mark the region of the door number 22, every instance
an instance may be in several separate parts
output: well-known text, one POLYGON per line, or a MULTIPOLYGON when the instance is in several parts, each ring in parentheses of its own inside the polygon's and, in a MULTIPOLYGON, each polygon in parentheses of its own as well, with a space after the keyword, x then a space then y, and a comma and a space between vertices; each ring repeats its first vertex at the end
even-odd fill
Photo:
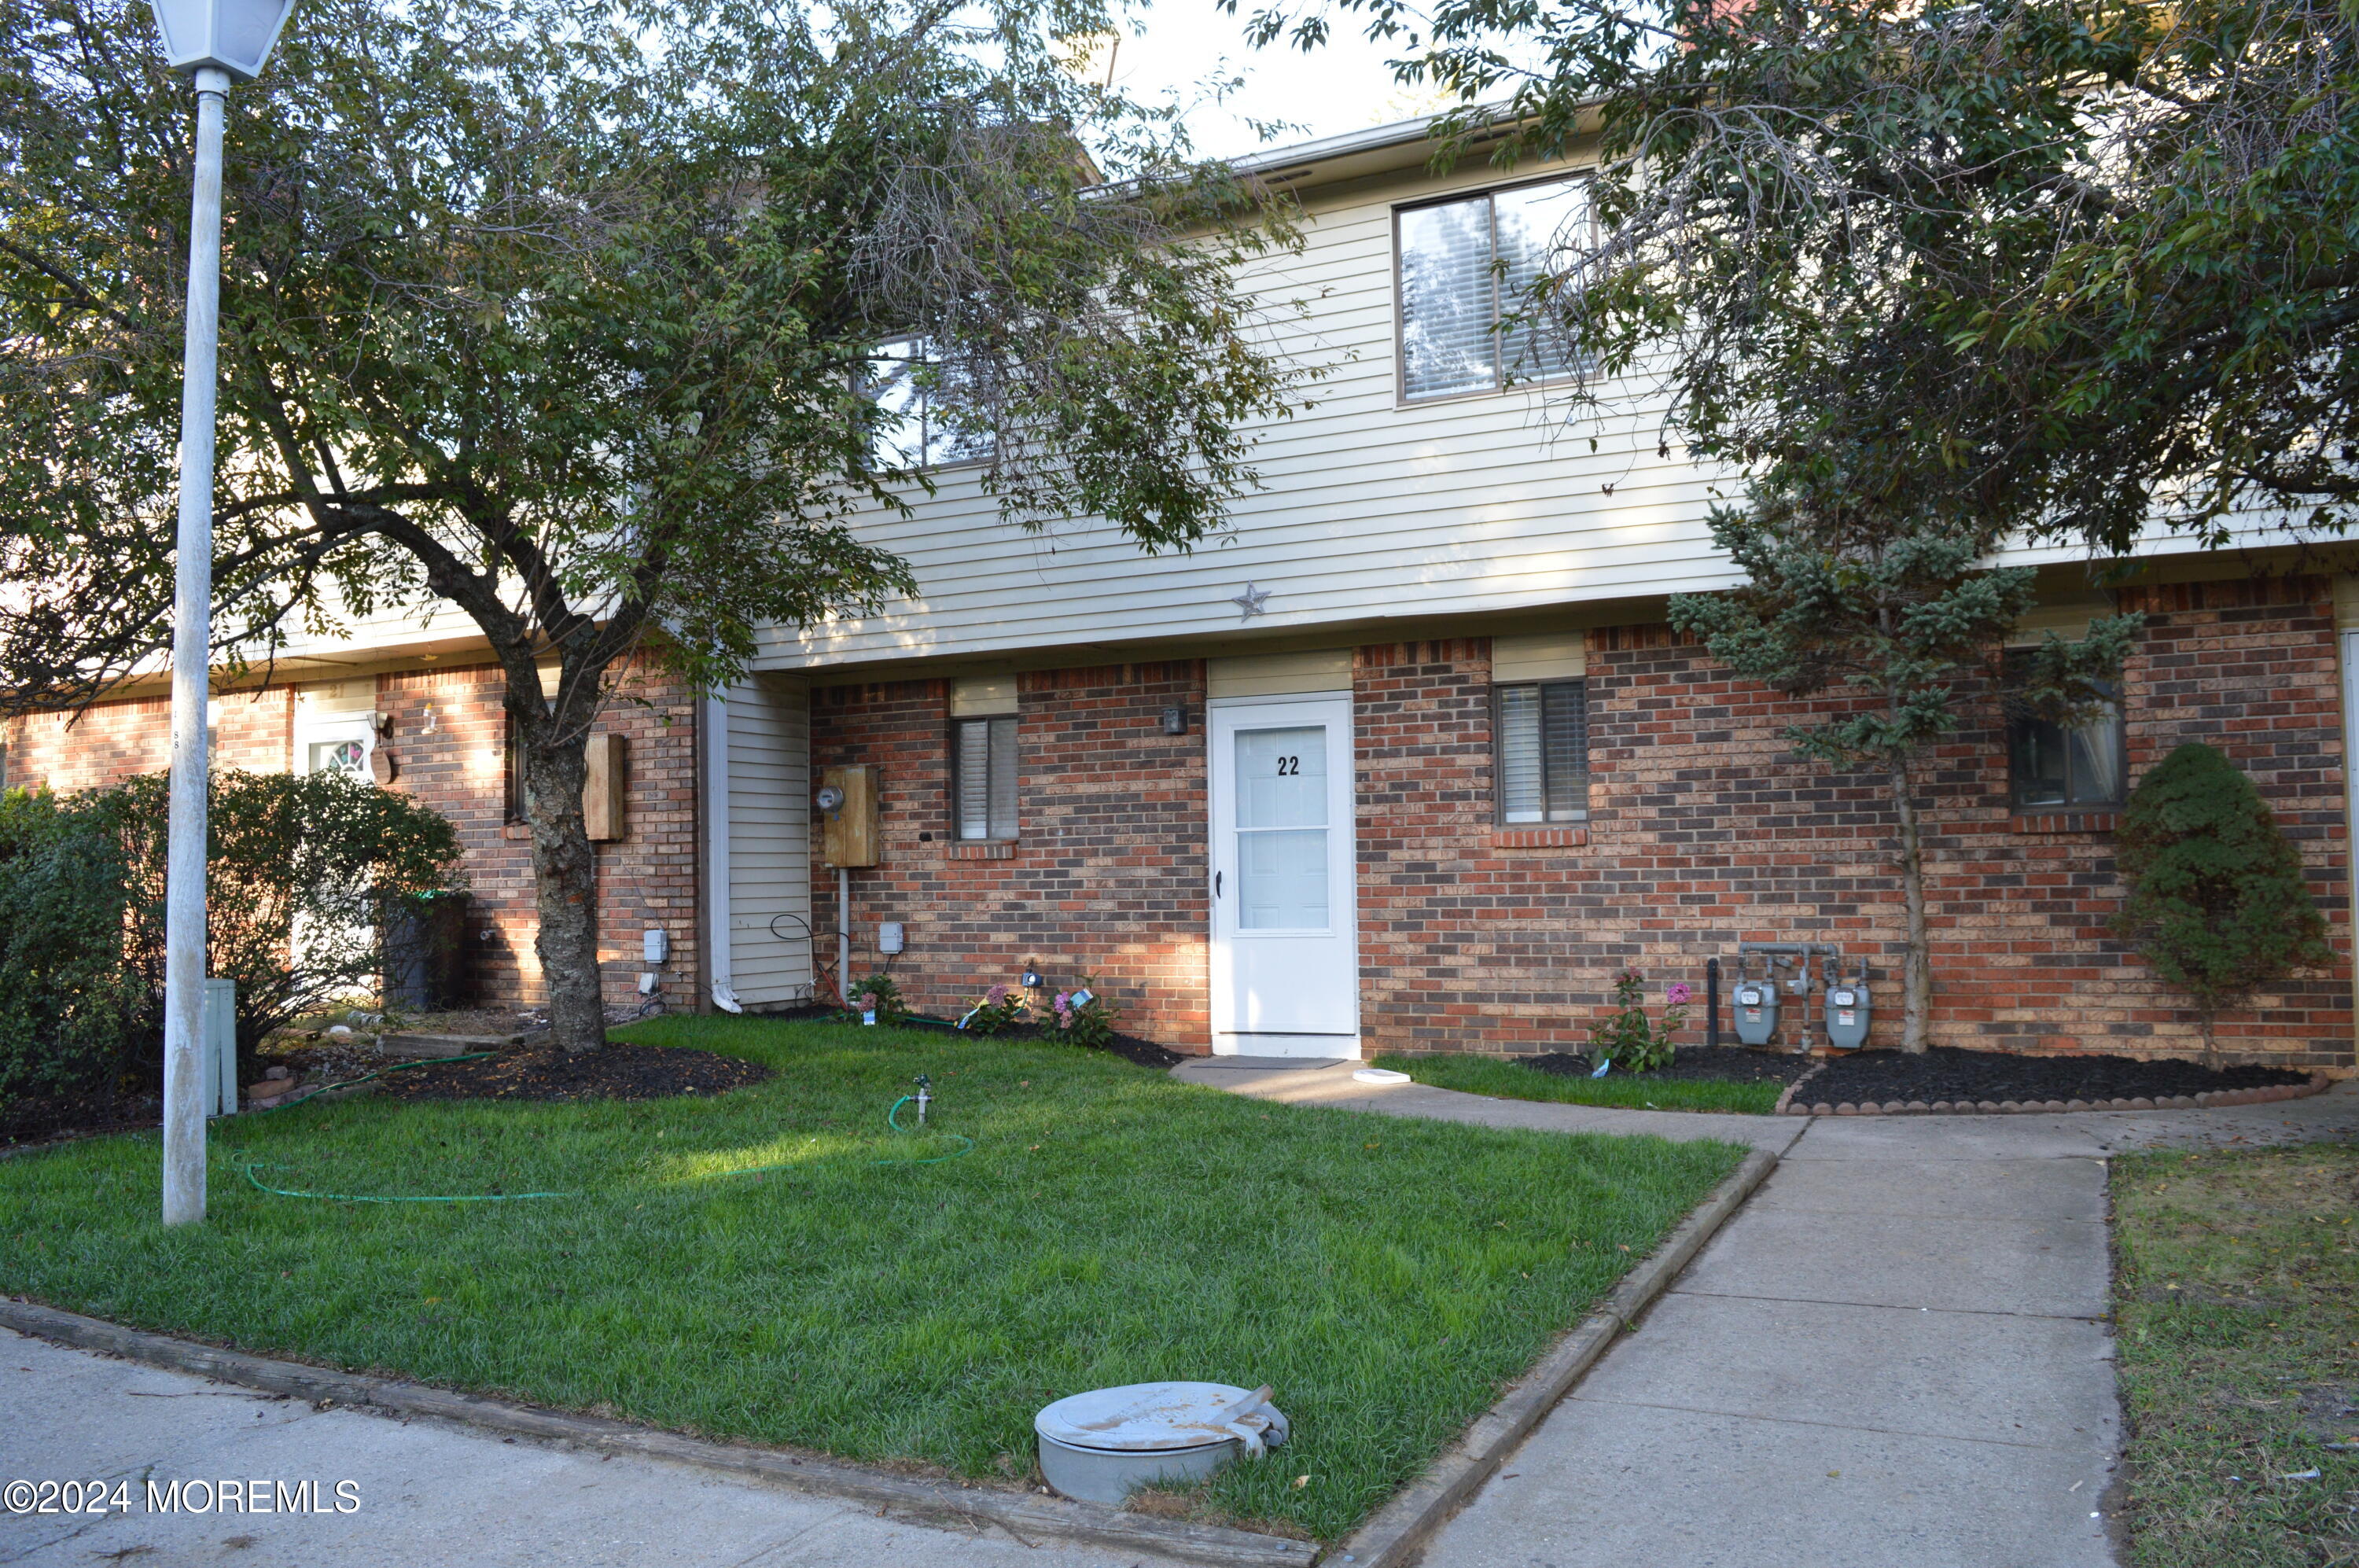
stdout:
POLYGON ((1277 758, 1277 772, 1278 776, 1299 776, 1299 757, 1282 756, 1277 758))

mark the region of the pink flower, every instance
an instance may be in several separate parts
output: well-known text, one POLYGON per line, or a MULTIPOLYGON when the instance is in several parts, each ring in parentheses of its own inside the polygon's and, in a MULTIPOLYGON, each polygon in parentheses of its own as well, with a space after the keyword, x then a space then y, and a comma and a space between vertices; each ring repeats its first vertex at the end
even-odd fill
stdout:
POLYGON ((1060 1016, 1068 1011, 1070 1000, 1070 992, 1060 991, 1056 995, 1053 1004, 1054 1008, 1060 1016))
POLYGON ((997 1006, 1005 1001, 1009 993, 1008 987, 1003 985, 995 985, 987 991, 985 1000, 987 1005, 997 1006))
POLYGON ((1692 995, 1690 987, 1683 982, 1675 982, 1668 989, 1666 995, 1667 1004, 1674 1007, 1684 1006, 1689 1002, 1692 995))

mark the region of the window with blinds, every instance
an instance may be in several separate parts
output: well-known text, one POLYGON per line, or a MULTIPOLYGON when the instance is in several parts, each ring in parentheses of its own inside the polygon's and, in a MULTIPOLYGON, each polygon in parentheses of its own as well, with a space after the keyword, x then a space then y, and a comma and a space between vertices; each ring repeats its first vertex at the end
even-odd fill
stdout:
POLYGON ((956 838, 967 841, 1012 840, 1017 836, 1016 789, 1017 785, 1016 718, 1012 716, 959 719, 953 724, 954 757, 952 802, 956 838))
POLYGON ((2008 725, 2011 790, 2017 809, 2064 807, 2114 806, 2125 800, 2124 730, 2117 685, 2102 683, 2103 706, 2071 727, 2022 713, 2010 713, 2008 725))
POLYGON ((1574 365, 1559 331, 1530 317, 1530 289, 1538 279, 1564 267, 1560 253, 1589 241, 1586 182, 1577 179, 1521 187, 1401 211, 1397 216, 1401 396, 1411 400, 1501 390, 1514 383, 1557 380, 1572 373, 1574 365))
POLYGON ((1580 822, 1587 819, 1588 786, 1585 681, 1569 681, 1495 686, 1495 762, 1500 820, 1506 823, 1580 822))

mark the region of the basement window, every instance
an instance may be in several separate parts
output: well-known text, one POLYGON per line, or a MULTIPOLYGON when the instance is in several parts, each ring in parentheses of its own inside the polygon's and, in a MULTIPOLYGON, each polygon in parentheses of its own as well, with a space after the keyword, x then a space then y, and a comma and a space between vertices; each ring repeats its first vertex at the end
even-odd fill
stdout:
POLYGON ((2124 731, 2116 686, 2104 684, 2105 707, 2081 724, 2070 726, 2024 714, 2012 715, 2009 724, 2010 776, 2014 805, 2019 809, 2097 808, 2118 806, 2124 799, 2124 731))
POLYGON ((1509 824, 1584 822, 1588 816, 1587 717, 1584 679, 1495 686, 1495 763, 1500 822, 1509 824))
POLYGON ((1017 837, 1017 718, 1008 715, 954 719, 952 808, 955 837, 961 841, 1010 841, 1017 837))

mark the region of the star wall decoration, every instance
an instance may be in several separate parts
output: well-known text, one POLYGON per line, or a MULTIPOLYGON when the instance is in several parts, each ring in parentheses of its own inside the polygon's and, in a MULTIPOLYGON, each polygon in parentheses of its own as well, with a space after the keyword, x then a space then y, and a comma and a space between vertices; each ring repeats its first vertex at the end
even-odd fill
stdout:
POLYGON ((1240 594, 1234 597, 1229 602, 1238 604, 1242 611, 1240 620, 1245 621, 1264 614, 1266 602, 1270 596, 1270 591, 1258 589, 1249 581, 1240 594))

